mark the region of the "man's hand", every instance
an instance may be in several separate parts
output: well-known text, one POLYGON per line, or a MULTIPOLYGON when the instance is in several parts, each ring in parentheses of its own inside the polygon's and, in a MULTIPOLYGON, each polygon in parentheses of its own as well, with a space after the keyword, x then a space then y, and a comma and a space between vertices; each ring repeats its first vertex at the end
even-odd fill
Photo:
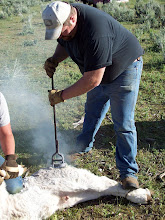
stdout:
POLYGON ((62 95, 62 91, 64 90, 51 90, 49 93, 49 97, 50 105, 53 106, 56 104, 61 103, 59 102, 64 102, 64 101, 61 95, 62 95))
POLYGON ((9 174, 5 171, 0 169, 0 186, 4 180, 5 179, 10 179, 10 178, 9 174))
POLYGON ((53 75, 56 70, 57 65, 58 67, 58 62, 52 59, 54 58, 51 57, 49 58, 45 61, 44 68, 46 71, 47 74, 51 79, 53 75))
POLYGON ((0 170, 2 170, 6 171, 7 175, 8 173, 10 177, 10 179, 18 177, 19 171, 18 165, 16 161, 17 157, 15 154, 10 154, 12 155, 6 155, 5 158, 5 162, 0 166, 0 170))

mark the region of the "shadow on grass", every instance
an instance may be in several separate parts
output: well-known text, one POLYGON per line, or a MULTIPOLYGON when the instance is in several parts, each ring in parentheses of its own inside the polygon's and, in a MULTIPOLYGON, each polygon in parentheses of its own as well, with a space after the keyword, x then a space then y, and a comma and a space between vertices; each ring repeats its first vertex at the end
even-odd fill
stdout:
MULTIPOLYGON (((162 120, 158 121, 152 121, 136 122, 136 125, 138 137, 138 148, 140 149, 145 148, 152 151, 153 148, 158 150, 161 149, 165 149, 165 120, 162 120)), ((109 125, 101 126, 95 138, 96 139, 94 145, 96 149, 112 149, 116 144, 116 137, 115 132, 113 128, 113 124, 109 125)))
MULTIPOLYGON (((97 205, 95 206, 102 204, 111 204, 118 205, 119 202, 117 201, 120 200, 120 205, 126 205, 131 202, 129 201, 125 198, 115 196, 111 195, 107 195, 109 196, 103 196, 97 199, 84 202, 83 202, 75 206, 75 207, 77 206, 77 208, 84 208, 89 206, 90 203, 90 206, 94 206, 97 205)), ((109 217, 111 216, 111 217, 115 215, 115 212, 114 214, 110 214, 109 217)), ((134 204, 133 204, 134 206, 136 205, 134 204)), ((106 217, 108 217, 107 215, 106 217)))
POLYGON ((164 69, 165 62, 160 61, 162 60, 154 61, 155 60, 152 61, 148 63, 144 63, 143 65, 143 69, 146 71, 156 70, 157 71, 162 71, 163 73, 164 69))
POLYGON ((37 129, 28 129, 30 130, 13 131, 14 139, 15 137, 16 149, 16 154, 20 155, 19 156, 17 160, 20 165, 21 163, 28 167, 33 166, 39 166, 42 164, 46 164, 48 160, 48 159, 54 150, 55 148, 54 144, 52 144, 52 139, 49 138, 49 133, 45 131, 45 135, 44 137, 40 135, 38 136, 38 140, 36 136, 35 138, 33 134, 35 134, 37 129))
MULTIPOLYGON (((55 151, 54 139, 50 138, 49 132, 45 131, 45 134, 42 136, 38 136, 38 141, 34 140, 35 139, 32 133, 35 134, 35 129, 30 130, 25 130, 13 132, 15 138, 16 146, 16 153, 19 154, 19 163, 21 162, 27 166, 38 166, 43 163, 46 164, 49 159, 51 160, 51 156, 55 151)), ((140 122, 136 122, 136 124, 138 135, 138 149, 144 148, 152 152, 152 148, 153 149, 161 150, 159 149, 165 149, 165 120, 155 121, 150 122, 148 121, 140 122)), ((116 144, 116 136, 113 128, 113 124, 105 125, 101 126, 95 137, 95 141, 94 145, 95 149, 109 150, 113 149, 116 144)), ((66 131, 60 131, 60 134, 65 141, 68 152, 78 146, 75 146, 76 138, 79 133, 79 131, 72 129, 66 131)), ((60 151, 61 149, 65 146, 59 146, 60 151)))

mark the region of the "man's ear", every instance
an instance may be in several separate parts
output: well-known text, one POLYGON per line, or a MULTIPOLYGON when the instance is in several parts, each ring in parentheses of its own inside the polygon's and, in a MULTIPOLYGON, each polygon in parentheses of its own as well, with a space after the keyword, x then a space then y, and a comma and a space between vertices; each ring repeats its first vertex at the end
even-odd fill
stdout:
POLYGON ((75 22, 76 21, 75 16, 72 15, 70 18, 70 23, 73 25, 75 22))

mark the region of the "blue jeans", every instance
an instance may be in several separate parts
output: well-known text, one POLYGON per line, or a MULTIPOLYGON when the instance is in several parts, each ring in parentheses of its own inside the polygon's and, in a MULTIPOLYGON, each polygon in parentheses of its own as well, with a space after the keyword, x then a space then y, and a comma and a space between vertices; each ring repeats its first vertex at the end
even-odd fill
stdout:
MULTIPOLYGON (((23 183, 22 178, 20 175, 19 177, 12 179, 5 180, 6 186, 7 191, 11 194, 13 194, 17 193, 21 191, 23 187, 23 183)), ((4 163, 5 159, 1 156, 0 157, 0 166, 4 163)))
POLYGON ((77 144, 82 147, 82 152, 87 152, 91 150, 93 146, 95 140, 94 138, 110 106, 111 108, 111 113, 115 131, 117 139, 116 148, 116 165, 120 172, 120 176, 121 180, 128 176, 132 176, 136 178, 136 174, 138 171, 138 166, 135 159, 137 152, 137 136, 135 124, 134 119, 134 115, 135 107, 138 95, 140 80, 142 71, 143 63, 142 56, 139 61, 134 62, 116 79, 112 83, 100 85, 87 93, 87 100, 85 106, 85 116, 82 133, 77 137, 77 144))

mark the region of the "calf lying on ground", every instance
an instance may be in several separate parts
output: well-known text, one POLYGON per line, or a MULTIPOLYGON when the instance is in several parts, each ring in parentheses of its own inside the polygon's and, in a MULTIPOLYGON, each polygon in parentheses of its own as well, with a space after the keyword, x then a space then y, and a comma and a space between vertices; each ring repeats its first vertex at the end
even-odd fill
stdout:
POLYGON ((14 218, 23 220, 24 219, 28 220, 43 219, 47 218, 53 214, 57 210, 73 206, 81 202, 89 200, 96 199, 102 196, 109 195, 124 197, 131 201, 135 203, 147 204, 150 199, 151 201, 151 194, 149 190, 140 188, 136 190, 130 191, 122 189, 122 186, 117 182, 104 176, 99 177, 88 171, 84 169, 75 168, 75 167, 67 165, 66 167, 61 169, 55 168, 50 167, 50 168, 41 169, 37 172, 30 176, 24 178, 24 189, 20 193, 13 195, 7 193, 4 181, 0 187, 0 219, 6 220, 7 219, 14 219, 14 218))

